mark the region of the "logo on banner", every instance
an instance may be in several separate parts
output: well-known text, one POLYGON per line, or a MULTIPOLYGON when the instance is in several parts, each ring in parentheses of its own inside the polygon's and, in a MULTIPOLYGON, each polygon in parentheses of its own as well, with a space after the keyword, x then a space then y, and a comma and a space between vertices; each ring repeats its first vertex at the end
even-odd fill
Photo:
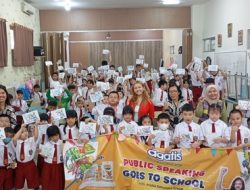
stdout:
POLYGON ((148 155, 154 158, 155 158, 160 161, 181 161, 182 159, 182 152, 180 151, 181 152, 177 151, 173 151, 169 153, 166 153, 160 152, 156 150, 149 149, 147 152, 148 155))

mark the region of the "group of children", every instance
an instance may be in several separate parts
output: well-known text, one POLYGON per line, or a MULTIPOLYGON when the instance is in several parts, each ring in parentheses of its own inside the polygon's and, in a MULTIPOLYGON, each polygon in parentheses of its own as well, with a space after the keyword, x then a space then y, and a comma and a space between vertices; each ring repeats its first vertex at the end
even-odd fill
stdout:
MULTIPOLYGON (((147 115, 140 118, 138 122, 134 121, 134 110, 130 106, 126 105, 126 99, 129 95, 129 88, 125 92, 117 85, 114 92, 111 90, 104 93, 103 100, 95 105, 90 100, 90 94, 95 91, 93 79, 89 74, 85 85, 82 89, 82 93, 78 95, 77 85, 72 83, 62 93, 59 97, 52 97, 49 89, 47 93, 47 97, 43 97, 38 85, 34 85, 34 91, 33 98, 43 106, 47 103, 46 108, 47 113, 40 113, 40 120, 31 125, 26 125, 22 123, 22 114, 26 112, 28 108, 27 104, 22 98, 22 92, 17 90, 17 98, 11 103, 15 111, 19 125, 12 127, 7 115, 0 115, 0 127, 4 129, 6 137, 0 141, 0 188, 8 190, 14 187, 17 189, 24 189, 25 180, 29 189, 37 189, 40 185, 43 190, 51 190, 51 187, 56 190, 60 190, 64 189, 63 144, 66 141, 75 141, 80 144, 84 144, 96 136, 115 132, 119 134, 118 140, 122 141, 127 138, 131 137, 151 148, 162 148, 162 151, 168 152, 176 148, 220 148, 233 147, 239 149, 246 147, 250 147, 250 129, 242 124, 243 116, 241 111, 235 109, 230 112, 228 125, 220 120, 221 112, 221 107, 216 104, 210 105, 208 111, 209 118, 199 125, 194 122, 194 109, 192 96, 192 92, 189 88, 189 78, 182 80, 182 94, 189 104, 185 104, 182 108, 181 113, 183 121, 177 124, 174 128, 170 127, 171 123, 170 116, 163 112, 158 115, 155 121, 147 115), (96 123, 96 134, 85 134, 79 130, 80 122, 91 123, 96 123), (64 107, 66 110, 67 118, 63 121, 55 121, 51 116, 52 111, 64 107), (100 115, 112 116, 113 120, 113 124, 99 124, 97 121, 100 115), (139 131, 141 126, 146 127, 151 127, 153 130, 145 136, 141 136, 139 131), (112 95, 118 94, 119 102, 116 110, 112 105, 112 95), (50 158, 44 155, 43 147, 53 150, 53 154, 50 158), (37 160, 35 164, 35 157, 37 160)), ((152 92, 152 101, 157 112, 161 110, 168 98, 167 87, 168 83, 161 75, 159 81, 147 90, 152 92)), ((51 79, 52 88, 62 85, 57 81, 58 74, 54 74, 51 79)), ((130 78, 127 88, 132 87, 134 78, 130 78)), ((109 80, 110 84, 115 84, 114 80, 109 80)), ((174 82, 178 82, 178 77, 174 82)))

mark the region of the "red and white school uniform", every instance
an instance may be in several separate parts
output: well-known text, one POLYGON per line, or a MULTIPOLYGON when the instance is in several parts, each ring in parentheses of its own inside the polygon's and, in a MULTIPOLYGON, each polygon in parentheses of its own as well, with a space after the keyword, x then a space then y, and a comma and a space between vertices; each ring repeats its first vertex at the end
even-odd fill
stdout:
POLYGON ((193 94, 191 90, 190 89, 182 88, 181 91, 182 91, 182 95, 184 99, 185 100, 190 104, 192 105, 193 103, 193 94))
POLYGON ((167 92, 161 89, 162 88, 157 88, 153 93, 153 102, 155 111, 162 111, 163 109, 164 104, 168 101, 168 96, 167 92))
MULTIPOLYGON (((39 148, 40 150, 42 145, 43 146, 48 140, 48 138, 46 134, 46 131, 49 125, 45 126, 47 125, 42 126, 46 128, 41 131, 39 131, 39 135, 38 140, 39 148)), ((40 179, 43 166, 44 160, 44 158, 39 154, 38 153, 37 162, 37 167, 39 174, 39 179, 40 179)))
POLYGON ((62 125, 59 127, 60 131, 62 140, 75 140, 79 138, 79 130, 76 126, 70 127, 67 125, 65 128, 65 125, 62 125))
MULTIPOLYGON (((113 125, 108 125, 106 126, 108 131, 108 133, 112 133, 117 131, 117 125, 115 124, 111 124, 113 125)), ((104 134, 105 132, 104 126, 102 125, 100 126, 100 130, 99 134, 104 134)))
MULTIPOLYGON (((241 125, 238 130, 238 131, 235 132, 235 139, 236 139, 235 143, 230 143, 231 147, 236 147, 240 145, 241 144, 246 144, 250 142, 250 130, 246 127, 242 125, 241 125)), ((228 127, 227 130, 230 135, 231 133, 231 127, 228 127)))
POLYGON ((12 164, 15 159, 15 153, 13 147, 12 142, 11 142, 6 145, 5 144, 1 139, 0 141, 0 189, 8 190, 12 190, 10 189, 14 188, 14 170, 10 168, 9 169, 7 168, 9 164, 12 164))
POLYGON ((93 88, 89 89, 86 87, 85 88, 84 86, 83 91, 82 93, 85 100, 90 100, 90 94, 94 93, 94 89, 93 88))
POLYGON ((83 108, 76 107, 73 109, 77 112, 78 122, 80 122, 80 120, 85 114, 85 109, 83 108))
POLYGON ((230 140, 230 134, 227 129, 228 127, 225 122, 224 122, 221 120, 220 119, 215 122, 214 122, 210 119, 208 119, 203 122, 202 121, 201 126, 200 124, 204 136, 205 142, 203 142, 203 144, 204 146, 213 148, 226 147, 227 145, 228 144, 220 143, 215 143, 213 140, 216 138, 223 138, 223 137, 227 139, 228 140, 230 140))
POLYGON ((22 115, 28 111, 28 106, 26 101, 21 99, 17 99, 12 102, 12 107, 14 108, 17 121, 18 124, 22 124, 22 120, 23 121, 22 115))
POLYGON ((173 133, 172 131, 167 129, 166 131, 161 130, 157 130, 153 131, 153 133, 155 136, 156 137, 152 140, 152 144, 156 147, 154 148, 166 148, 170 145, 173 140, 173 133))
POLYGON ((104 109, 108 107, 109 105, 101 103, 101 104, 96 105, 92 110, 92 115, 94 115, 95 119, 96 121, 100 115, 103 115, 104 109))
POLYGON ((42 189, 45 190, 52 190, 50 189, 57 190, 63 190, 64 188, 65 183, 64 170, 63 161, 63 157, 62 140, 58 140, 56 143, 52 141, 47 142, 44 146, 49 147, 52 149, 54 148, 54 153, 53 158, 45 158, 44 160, 44 164, 41 177, 42 185, 42 189))
POLYGON ((25 180, 27 181, 27 185, 30 190, 39 186, 39 177, 37 168, 33 159, 34 159, 37 143, 34 138, 35 137, 31 137, 27 139, 23 141, 24 140, 17 140, 17 144, 16 144, 15 148, 17 163, 17 167, 15 173, 15 188, 20 189, 24 187, 25 180))
POLYGON ((196 105, 198 102, 198 100, 202 93, 202 85, 200 81, 198 79, 198 73, 195 72, 191 70, 190 73, 192 84, 193 100, 196 105))
POLYGON ((197 123, 192 122, 189 124, 188 124, 184 121, 176 125, 174 132, 173 138, 179 137, 180 139, 180 143, 176 145, 180 148, 191 148, 192 143, 196 141, 200 141, 204 140, 204 138, 200 125, 196 124, 197 123))

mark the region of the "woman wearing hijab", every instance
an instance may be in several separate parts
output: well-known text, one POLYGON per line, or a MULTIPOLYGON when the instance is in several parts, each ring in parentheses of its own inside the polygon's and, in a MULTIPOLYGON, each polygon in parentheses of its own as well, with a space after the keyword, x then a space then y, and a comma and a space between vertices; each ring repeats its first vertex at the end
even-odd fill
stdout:
POLYGON ((195 114, 199 119, 199 124, 208 119, 208 109, 210 105, 214 104, 218 104, 220 105, 222 109, 221 118, 223 121, 227 123, 227 116, 225 102, 222 100, 220 100, 220 96, 219 91, 216 85, 209 85, 206 89, 205 98, 201 101, 198 104, 196 108, 195 114))

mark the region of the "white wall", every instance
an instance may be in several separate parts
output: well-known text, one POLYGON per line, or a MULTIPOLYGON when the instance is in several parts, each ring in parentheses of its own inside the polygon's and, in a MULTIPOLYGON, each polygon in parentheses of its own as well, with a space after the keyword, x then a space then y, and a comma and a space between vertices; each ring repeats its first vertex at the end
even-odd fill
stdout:
POLYGON ((10 28, 9 26, 14 22, 27 27, 33 29, 34 33, 34 46, 38 46, 40 43, 40 27, 39 10, 34 8, 34 15, 29 16, 25 14, 21 11, 21 4, 22 0, 0 0, 0 18, 6 19, 7 21, 7 27, 8 49, 8 60, 7 67, 1 68, 0 69, 0 84, 2 84, 8 86, 16 86, 16 85, 21 83, 28 78, 31 78, 40 79, 41 73, 41 65, 40 61, 36 61, 34 65, 35 66, 25 67, 13 67, 12 64, 12 57, 10 45, 10 28))
POLYGON ((215 53, 219 52, 242 51, 247 49, 247 29, 250 29, 250 13, 249 9, 250 5, 250 0, 211 0, 204 4, 192 6, 192 18, 193 40, 193 56, 196 56, 204 58, 208 55, 213 57, 213 53, 203 53, 203 41, 202 39, 210 37, 216 37, 216 46, 215 53), (232 22, 233 26, 233 31, 232 38, 227 38, 227 24, 232 22), (238 47, 238 31, 243 29, 243 45, 238 47), (218 49, 217 42, 217 35, 222 33, 222 47, 218 49))
POLYGON ((182 34, 183 30, 181 29, 165 29, 167 30, 163 30, 163 56, 165 63, 166 66, 169 66, 170 64, 170 57, 173 57, 178 64, 178 65, 182 66, 182 55, 178 55, 178 49, 181 45, 182 47, 182 34), (170 46, 175 46, 174 55, 170 55, 170 46))

